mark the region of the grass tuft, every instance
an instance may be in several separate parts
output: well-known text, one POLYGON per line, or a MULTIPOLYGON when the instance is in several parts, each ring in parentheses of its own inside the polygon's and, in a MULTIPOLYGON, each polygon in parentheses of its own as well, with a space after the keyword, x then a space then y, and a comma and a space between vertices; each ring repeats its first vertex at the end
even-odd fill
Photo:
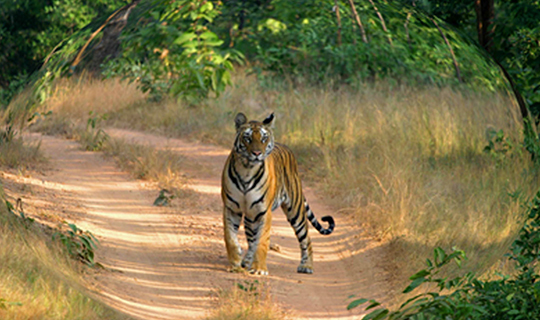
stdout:
POLYGON ((247 287, 239 283, 231 289, 218 291, 216 305, 205 320, 228 320, 232 319, 241 320, 283 320, 288 319, 285 312, 277 307, 272 300, 268 289, 257 281, 254 283, 250 283, 247 287))

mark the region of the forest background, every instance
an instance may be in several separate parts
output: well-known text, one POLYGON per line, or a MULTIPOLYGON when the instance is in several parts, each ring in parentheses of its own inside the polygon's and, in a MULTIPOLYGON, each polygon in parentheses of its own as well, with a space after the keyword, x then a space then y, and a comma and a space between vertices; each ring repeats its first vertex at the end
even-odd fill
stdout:
MULTIPOLYGON (((6 143, 13 139, 16 131, 44 114, 35 113, 57 93, 57 86, 63 78, 83 75, 100 79, 121 78, 133 82, 144 93, 149 104, 178 100, 186 107, 179 115, 197 114, 208 117, 210 125, 223 128, 223 113, 210 114, 212 99, 221 97, 231 86, 235 67, 255 76, 261 87, 289 103, 290 109, 280 110, 289 116, 291 124, 280 128, 284 140, 293 146, 304 164, 324 163, 317 175, 344 182, 330 184, 329 194, 354 186, 352 191, 337 198, 353 204, 366 226, 376 237, 383 238, 391 234, 400 250, 399 237, 418 237, 429 225, 434 231, 421 240, 431 248, 440 245, 449 250, 449 244, 440 239, 448 238, 466 248, 477 264, 472 270, 483 272, 497 261, 510 244, 517 271, 515 277, 483 282, 472 273, 449 280, 435 277, 438 268, 463 257, 461 250, 448 255, 436 248, 434 260, 412 277, 408 292, 425 282, 432 282, 454 293, 449 295, 424 294, 410 301, 415 308, 391 313, 386 309, 376 309, 373 317, 407 317, 414 311, 441 318, 462 309, 464 317, 505 318, 534 317, 538 312, 538 277, 535 267, 539 250, 538 200, 529 201, 537 187, 540 146, 536 128, 540 115, 540 1, 454 0, 322 1, 296 0, 166 1, 162 0, 38 1, 6 0, 0 10, 0 106, 4 128, 1 140, 6 143), (325 116, 299 119, 316 111, 305 98, 311 95, 330 103, 319 112, 351 115, 349 127, 340 131, 339 119, 322 129, 317 127, 305 134, 305 141, 296 141, 299 124, 325 116), (471 209, 485 213, 486 230, 474 234, 482 244, 488 239, 497 244, 486 247, 471 245, 471 232, 466 228, 456 235, 438 224, 450 216, 457 225, 471 218, 446 211, 466 212, 471 209), (355 90, 377 98, 386 117, 368 113, 357 115, 349 109, 341 110, 340 98, 358 101, 355 90), (395 88, 424 97, 420 107, 406 104, 406 108, 396 109, 388 94, 395 88), (476 110, 497 126, 486 132, 487 139, 481 140, 474 127, 461 127, 476 110), (429 192, 438 182, 433 177, 451 180, 459 172, 464 178, 434 196, 414 192, 416 182, 429 192), (514 96, 525 130, 508 125, 504 107, 514 96), (379 165, 380 160, 399 156, 416 161, 403 172, 379 165), (436 100, 444 90, 464 108, 437 113, 444 100, 436 100), (408 142, 414 149, 393 149, 401 131, 419 138, 408 142), (380 131, 356 129, 355 124, 370 118, 382 125, 380 131), (454 188, 465 201, 448 202, 454 188), (362 209, 364 200, 379 207, 362 209), (485 202, 469 202, 468 193, 485 202), (354 167, 359 158, 366 162, 363 168, 354 167), (418 200, 404 209, 403 203, 413 198, 418 200), (377 210, 389 217, 389 221, 381 221, 377 210), (295 103, 312 111, 297 111, 295 103), (429 240, 435 234, 446 234, 437 240, 429 240), (321 94, 317 89, 331 90, 332 94, 321 94), (352 199, 353 191, 366 197, 352 199), (488 112, 500 112, 498 121, 488 112), (426 218, 425 212, 434 213, 437 218, 426 218), (373 173, 364 173, 366 167, 373 169, 373 173)), ((367 302, 361 299, 351 302, 351 308, 367 302)), ((112 116, 118 118, 130 112, 128 108, 112 116)), ((148 126, 159 126, 146 117, 148 126)), ((194 126, 202 123, 188 123, 183 126, 194 126)), ((369 309, 378 305, 371 301, 369 309)))

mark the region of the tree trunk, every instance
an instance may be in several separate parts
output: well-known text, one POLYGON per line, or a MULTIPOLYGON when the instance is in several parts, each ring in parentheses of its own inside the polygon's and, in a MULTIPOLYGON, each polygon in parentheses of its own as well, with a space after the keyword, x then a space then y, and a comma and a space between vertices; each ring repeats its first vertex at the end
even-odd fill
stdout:
POLYGON ((91 41, 103 30, 103 36, 101 40, 93 49, 93 53, 91 59, 86 67, 91 73, 99 73, 101 66, 101 64, 112 58, 117 57, 120 51, 120 46, 119 35, 127 23, 127 20, 131 11, 141 0, 132 0, 132 2, 116 11, 93 33, 85 44, 81 49, 72 63, 71 67, 73 69, 81 63, 86 50, 91 41))
POLYGON ((478 39, 481 46, 489 52, 491 48, 493 31, 491 26, 492 26, 494 14, 494 0, 475 0, 475 8, 477 19, 477 25, 478 39))

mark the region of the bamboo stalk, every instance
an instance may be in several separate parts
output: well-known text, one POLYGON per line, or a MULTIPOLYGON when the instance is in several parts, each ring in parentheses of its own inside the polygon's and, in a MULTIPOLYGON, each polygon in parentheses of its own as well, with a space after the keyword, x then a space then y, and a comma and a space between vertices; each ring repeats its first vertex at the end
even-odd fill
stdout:
POLYGON ((410 11, 407 15, 406 22, 404 24, 405 29, 406 33, 406 36, 409 47, 411 47, 411 41, 409 31, 408 25, 410 21, 412 14, 410 11))
POLYGON ((374 0, 369 0, 369 1, 372 5, 375 11, 381 22, 382 27, 385 32, 386 33, 387 33, 388 40, 390 45, 393 46, 393 42, 391 37, 386 26, 385 21, 382 15, 373 1, 374 0))
POLYGON ((334 1, 335 4, 334 9, 336 13, 338 27, 337 36, 337 42, 338 46, 341 46, 342 42, 341 29, 342 29, 341 25, 341 21, 338 2, 339 1, 335 0, 334 1))
POLYGON ((462 83, 463 81, 461 75, 460 69, 453 50, 452 47, 447 38, 438 24, 435 20, 430 17, 429 19, 432 21, 439 31, 447 46, 451 54, 451 55, 456 72, 457 77, 459 82, 462 83))
POLYGON ((349 0, 349 3, 351 7, 353 14, 358 25, 362 35, 362 39, 364 43, 368 43, 368 42, 365 30, 358 14, 355 7, 353 0, 349 0))

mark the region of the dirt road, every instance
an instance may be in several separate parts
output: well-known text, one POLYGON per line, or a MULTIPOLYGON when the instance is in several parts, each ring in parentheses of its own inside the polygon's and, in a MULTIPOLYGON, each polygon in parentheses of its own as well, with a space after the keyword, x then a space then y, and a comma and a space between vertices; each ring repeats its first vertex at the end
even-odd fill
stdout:
POLYGON ((359 319, 359 311, 346 311, 347 297, 353 294, 363 297, 385 300, 389 291, 384 270, 384 252, 378 243, 363 236, 360 228, 344 215, 333 211, 309 187, 305 187, 308 200, 318 218, 332 214, 336 222, 336 229, 331 236, 321 236, 311 227, 311 233, 315 255, 315 274, 309 275, 296 273, 300 252, 294 233, 280 210, 274 213, 271 243, 280 246, 280 252, 270 251, 268 259, 269 277, 261 277, 228 273, 221 220, 220 179, 222 167, 229 151, 222 148, 137 132, 108 128, 107 133, 113 137, 173 150, 185 157, 185 171, 180 173, 188 177, 194 196, 178 199, 174 207, 157 207, 151 206, 159 191, 153 185, 134 179, 116 168, 112 161, 103 159, 100 154, 81 151, 76 143, 58 138, 42 136, 42 149, 55 169, 45 176, 25 182, 40 184, 62 192, 62 199, 73 203, 68 215, 80 228, 92 231, 101 242, 96 259, 107 269, 90 275, 88 281, 92 288, 111 306, 140 319, 201 319, 212 306, 216 288, 229 288, 238 282, 259 280, 267 284, 275 301, 295 319, 359 319))

